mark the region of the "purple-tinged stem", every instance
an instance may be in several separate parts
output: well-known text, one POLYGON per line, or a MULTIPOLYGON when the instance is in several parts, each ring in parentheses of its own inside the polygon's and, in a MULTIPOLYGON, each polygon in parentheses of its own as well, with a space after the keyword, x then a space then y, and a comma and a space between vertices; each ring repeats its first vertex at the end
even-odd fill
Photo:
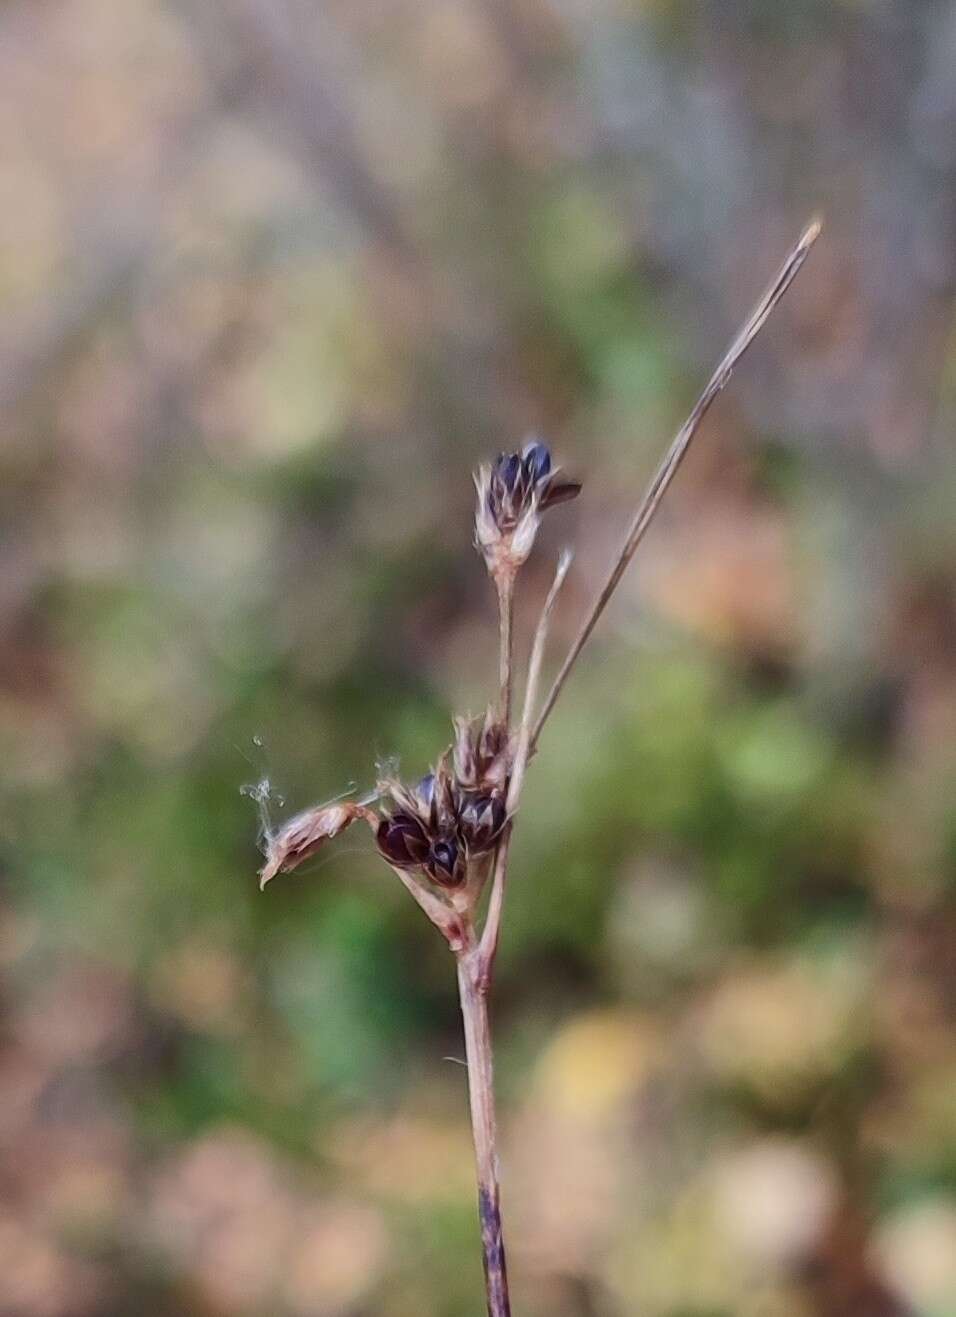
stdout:
POLYGON ((457 965, 460 1000, 464 1025, 471 1117, 476 1163, 479 1217, 486 1288, 488 1317, 511 1317, 504 1243, 501 1219, 492 1051, 485 985, 482 980, 482 963, 478 948, 473 946, 458 956, 457 965))

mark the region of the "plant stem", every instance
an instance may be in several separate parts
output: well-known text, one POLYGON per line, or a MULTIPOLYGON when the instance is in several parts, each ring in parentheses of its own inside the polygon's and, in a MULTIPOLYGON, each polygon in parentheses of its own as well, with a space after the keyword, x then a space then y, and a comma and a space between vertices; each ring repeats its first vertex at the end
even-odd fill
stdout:
POLYGON ((495 583, 498 595, 499 613, 499 682, 498 715, 500 722, 507 726, 510 721, 512 689, 514 589, 515 577, 513 569, 506 569, 495 575, 495 583))
POLYGON ((457 957, 459 992, 464 1025, 471 1118, 475 1152, 479 1217, 489 1317, 511 1317, 505 1254, 501 1220, 492 1052, 486 992, 482 982, 481 958, 477 947, 473 945, 457 957))
POLYGON ((634 516, 607 578, 584 619, 546 699, 531 736, 530 753, 534 753, 542 729, 581 651, 631 560, 704 417, 715 399, 728 383, 737 364, 759 332, 801 268, 820 232, 820 222, 815 220, 806 229, 734 340, 666 452, 634 516))
POLYGON ((550 618, 572 559, 571 551, 564 550, 559 559, 554 579, 545 601, 535 634, 529 664, 524 703, 506 804, 508 819, 494 855, 492 889, 485 923, 480 942, 480 985, 486 991, 490 983, 499 938, 513 817, 519 802, 530 751, 531 730, 550 618))

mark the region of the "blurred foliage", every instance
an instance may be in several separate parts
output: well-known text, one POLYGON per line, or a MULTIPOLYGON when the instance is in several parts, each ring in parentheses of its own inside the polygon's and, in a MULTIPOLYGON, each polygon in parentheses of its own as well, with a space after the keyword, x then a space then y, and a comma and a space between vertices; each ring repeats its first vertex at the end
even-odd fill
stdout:
POLYGON ((524 578, 517 625, 524 645, 560 543, 578 545, 552 646, 566 645, 670 429, 812 209, 823 208, 828 228, 805 272, 714 413, 542 742, 518 830, 495 1004, 506 1211, 516 1312, 525 1317, 951 1317, 956 1311, 956 625, 953 288, 956 277, 956 11, 951 4, 496 0, 64 1, 13 0, 0 11, 0 398, 2 848, 0 1312, 9 1317, 413 1317, 471 1317, 483 1308, 458 1015, 449 956, 369 847, 352 843, 258 894, 254 812, 238 788, 267 774, 291 810, 373 779, 377 759, 394 755, 415 775, 447 744, 452 712, 483 708, 496 659, 492 599, 471 544, 472 465, 540 428, 586 495, 555 515, 524 578))

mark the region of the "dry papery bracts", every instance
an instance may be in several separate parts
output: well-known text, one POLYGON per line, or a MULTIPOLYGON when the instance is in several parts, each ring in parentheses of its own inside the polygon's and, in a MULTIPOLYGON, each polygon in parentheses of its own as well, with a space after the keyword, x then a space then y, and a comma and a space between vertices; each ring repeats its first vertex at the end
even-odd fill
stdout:
POLYGON ((475 477, 478 499, 476 513, 476 540, 490 571, 514 570, 524 562, 532 548, 540 520, 540 513, 557 504, 575 498, 582 488, 580 482, 559 479, 559 468, 553 468, 549 448, 537 438, 531 438, 518 453, 500 454, 492 464, 480 467, 475 477))

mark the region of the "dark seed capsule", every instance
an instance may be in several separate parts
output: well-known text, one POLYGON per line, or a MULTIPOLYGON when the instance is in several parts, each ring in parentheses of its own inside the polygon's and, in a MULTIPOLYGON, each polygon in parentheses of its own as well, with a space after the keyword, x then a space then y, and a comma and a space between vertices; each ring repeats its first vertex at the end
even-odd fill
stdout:
POLYGON ((377 844, 382 855, 391 863, 401 868, 417 868, 423 864, 429 853, 428 839, 420 823, 409 814, 399 813, 389 818, 384 819, 379 826, 376 835, 377 844))
POLYGON ((453 838, 442 838, 433 842, 424 865, 425 871, 435 882, 447 887, 458 886, 465 878, 465 858, 459 843, 453 838))
POLYGON ((522 461, 530 483, 534 484, 548 476, 551 470, 551 457, 548 448, 541 441, 534 440, 526 444, 522 453, 522 461))
POLYGON ((512 527, 533 505, 536 498, 541 509, 574 497, 580 490, 580 484, 572 481, 557 481, 552 471, 552 459, 548 447, 538 439, 531 439, 519 453, 499 454, 492 466, 486 497, 487 511, 502 530, 512 527))
POLYGON ((501 453, 495 462, 494 474, 502 483, 509 493, 513 493, 516 485, 522 473, 522 461, 517 453, 507 454, 501 453))
POLYGON ((416 794, 423 807, 426 812, 430 809, 435 793, 435 774, 429 773, 420 780, 416 789, 416 794))
POLYGON ((469 854, 480 855, 490 850, 501 831, 506 820, 506 810, 501 800, 495 796, 485 795, 473 795, 464 803, 459 816, 461 832, 469 854))

